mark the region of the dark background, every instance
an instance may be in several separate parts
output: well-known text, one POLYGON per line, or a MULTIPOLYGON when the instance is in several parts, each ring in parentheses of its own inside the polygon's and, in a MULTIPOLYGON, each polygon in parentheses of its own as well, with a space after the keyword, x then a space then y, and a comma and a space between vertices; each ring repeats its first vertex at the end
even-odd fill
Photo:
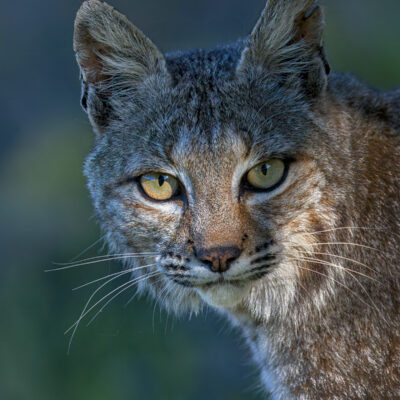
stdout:
MULTIPOLYGON (((92 142, 91 129, 79 105, 80 92, 77 68, 72 50, 72 34, 74 15, 81 1, 22 0, 2 2, 0 17, 0 206, 1 235, 0 304, 0 398, 5 400, 34 399, 154 400, 261 399, 257 391, 257 376, 246 349, 237 332, 232 333, 227 323, 210 311, 207 315, 179 320, 168 316, 151 302, 136 299, 124 308, 131 293, 116 300, 88 327, 83 322, 72 344, 71 353, 67 355, 68 337, 62 334, 75 320, 96 285, 72 292, 72 288, 118 270, 120 266, 106 262, 60 272, 44 273, 53 262, 67 262, 100 237, 81 172, 83 159, 92 142)), ((329 58, 334 69, 355 73, 374 87, 385 89, 400 85, 400 27, 399 22, 400 4, 399 0, 326 0, 327 28, 326 41, 329 58)), ((248 34, 264 4, 264 0, 243 1, 235 0, 115 0, 111 3, 124 13, 164 51, 180 48, 208 47, 248 34)), ((83 255, 87 257, 104 253, 99 244, 83 255)))

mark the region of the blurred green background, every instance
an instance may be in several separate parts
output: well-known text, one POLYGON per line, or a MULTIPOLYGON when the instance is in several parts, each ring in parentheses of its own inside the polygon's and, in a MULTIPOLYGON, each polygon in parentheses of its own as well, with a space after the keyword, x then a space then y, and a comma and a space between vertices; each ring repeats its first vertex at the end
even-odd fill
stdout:
MULTIPOLYGON (((211 311, 197 318, 175 320, 148 301, 136 299, 125 307, 131 293, 113 301, 88 328, 84 322, 79 329, 68 356, 68 339, 63 333, 76 319, 95 286, 72 291, 76 286, 120 269, 118 265, 106 262, 60 272, 44 273, 53 262, 67 262, 100 237, 81 172, 82 161, 92 142, 91 129, 79 105, 80 87, 72 47, 73 19, 81 1, 22 0, 18 2, 2 2, 0 17, 0 182, 1 188, 0 205, 1 239, 0 299, 2 308, 0 326, 0 400, 41 399, 150 400, 261 399, 257 384, 257 374, 239 334, 231 331, 228 324, 211 311)), ((354 73, 375 87, 385 89, 400 85, 400 2, 396 0, 326 0, 328 22, 326 39, 329 58, 334 69, 354 73)), ((209 47, 247 34, 255 22, 264 4, 264 0, 243 1, 237 0, 115 0, 111 3, 124 13, 164 51, 180 48, 209 47)), ((99 244, 83 255, 87 257, 105 253, 99 244)))

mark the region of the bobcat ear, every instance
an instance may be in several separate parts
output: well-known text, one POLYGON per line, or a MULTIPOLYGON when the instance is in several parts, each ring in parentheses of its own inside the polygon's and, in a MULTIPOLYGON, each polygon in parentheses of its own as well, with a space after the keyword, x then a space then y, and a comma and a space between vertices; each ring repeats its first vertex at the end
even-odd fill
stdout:
POLYGON ((283 84, 292 85, 301 85, 308 95, 316 97, 324 90, 327 84, 327 79, 330 69, 323 46, 323 32, 325 23, 322 8, 313 0, 268 0, 265 8, 250 36, 246 47, 242 54, 237 70, 238 75, 245 74, 251 74, 256 69, 270 73, 279 77, 283 84))
POLYGON ((148 77, 155 74, 168 75, 164 57, 152 42, 123 15, 107 4, 97 0, 86 0, 81 6, 76 17, 74 35, 74 49, 81 72, 82 82, 82 105, 88 113, 95 130, 100 132, 107 124, 113 111, 109 99, 114 92, 125 87, 131 88, 143 81, 148 77))

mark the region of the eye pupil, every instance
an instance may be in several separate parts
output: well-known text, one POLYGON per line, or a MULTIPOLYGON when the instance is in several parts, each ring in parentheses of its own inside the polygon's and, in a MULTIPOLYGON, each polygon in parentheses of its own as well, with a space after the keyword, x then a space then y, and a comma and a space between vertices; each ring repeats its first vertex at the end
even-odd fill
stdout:
POLYGON ((261 167, 261 173, 265 176, 267 175, 269 166, 267 164, 263 164, 261 167))
POLYGON ((159 175, 158 179, 158 183, 160 187, 163 186, 164 183, 166 179, 165 180, 165 176, 161 175, 159 175))

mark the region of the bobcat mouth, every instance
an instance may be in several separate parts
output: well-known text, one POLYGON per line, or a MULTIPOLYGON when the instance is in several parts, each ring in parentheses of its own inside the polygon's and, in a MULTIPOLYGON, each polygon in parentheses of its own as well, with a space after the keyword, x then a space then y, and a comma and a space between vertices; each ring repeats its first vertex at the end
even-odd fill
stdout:
MULTIPOLYGON (((181 272, 189 270, 180 268, 176 269, 173 273, 169 272, 166 274, 171 280, 180 285, 187 287, 192 287, 200 289, 208 289, 213 287, 224 286, 242 287, 250 283, 258 280, 264 277, 273 271, 277 263, 269 263, 254 267, 246 273, 232 277, 226 277, 226 275, 220 274, 217 279, 211 281, 201 282, 197 282, 189 278, 192 278, 181 272)), ((267 258, 271 260, 271 257, 267 258)))
POLYGON ((246 274, 246 276, 241 275, 237 277, 231 278, 225 278, 222 276, 216 281, 207 283, 202 286, 205 287, 210 287, 223 284, 228 284, 234 286, 239 287, 262 278, 272 272, 274 264, 264 264, 266 265, 259 266, 254 268, 249 271, 250 274, 246 274))
POLYGON ((271 263, 271 262, 254 267, 247 272, 243 274, 229 278, 222 276, 217 280, 194 287, 199 295, 207 304, 219 307, 232 308, 239 304, 248 294, 252 286, 252 283, 264 277, 273 271, 277 262, 271 263))
POLYGON ((261 279, 272 272, 279 263, 279 258, 276 252, 271 253, 270 242, 257 248, 255 253, 247 259, 244 259, 235 265, 223 272, 211 272, 207 267, 196 260, 192 260, 181 255, 171 252, 167 253, 158 260, 163 271, 166 277, 179 286, 187 288, 191 288, 202 293, 208 292, 229 291, 235 292, 240 291, 244 288, 251 286, 252 283, 261 279))
POLYGON ((159 258, 160 266, 166 277, 176 284, 184 288, 197 292, 204 302, 212 306, 228 308, 232 308, 239 304, 248 294, 254 282, 258 281, 274 271, 280 262, 280 258, 276 252, 272 253, 264 247, 259 249, 250 258, 242 261, 223 272, 212 272, 205 266, 195 260, 191 261, 190 259, 171 253, 166 254, 161 260, 159 258))

